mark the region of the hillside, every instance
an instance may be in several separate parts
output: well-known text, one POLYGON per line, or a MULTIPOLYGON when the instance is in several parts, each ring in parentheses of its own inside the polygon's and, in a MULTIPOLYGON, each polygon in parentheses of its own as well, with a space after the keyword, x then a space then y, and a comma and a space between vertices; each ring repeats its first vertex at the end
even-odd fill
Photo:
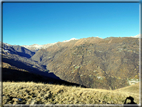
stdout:
MULTIPOLYGON (((69 86, 60 85, 46 84, 41 83, 25 82, 3 82, 3 95, 2 93, 3 100, 3 104, 121 104, 123 107, 124 102, 125 102, 126 98, 130 96, 134 98, 134 102, 138 104, 139 104, 139 96, 129 90, 130 91, 125 91, 121 92, 121 90, 118 94, 118 91, 113 90, 107 90, 97 89, 85 88, 69 86)), ((128 102, 128 101, 126 102, 127 104, 128 102)))
POLYGON ((37 73, 38 75, 38 73, 46 71, 46 69, 44 65, 41 65, 34 61, 25 57, 20 57, 19 55, 13 54, 7 54, 9 55, 5 54, 1 54, 3 55, 2 60, 2 62, 6 63, 12 66, 16 67, 20 69, 23 69, 32 73, 37 73))
POLYGON ((36 52, 31 58, 31 59, 36 61, 40 64, 42 65, 46 65, 46 69, 53 73, 63 80, 74 83, 81 84, 87 87, 106 89, 116 89, 127 86, 133 81, 137 83, 139 80, 139 39, 137 38, 131 38, 127 37, 121 38, 116 38, 112 37, 104 39, 92 37, 88 38, 85 38, 77 40, 73 40, 68 42, 59 42, 51 46, 46 49, 41 49, 36 52))

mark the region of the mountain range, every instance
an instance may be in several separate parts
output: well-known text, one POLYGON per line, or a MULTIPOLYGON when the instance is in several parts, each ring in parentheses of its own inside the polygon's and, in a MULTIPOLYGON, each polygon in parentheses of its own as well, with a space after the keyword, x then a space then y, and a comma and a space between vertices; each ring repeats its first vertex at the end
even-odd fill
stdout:
POLYGON ((139 38, 125 37, 111 37, 103 39, 96 37, 90 37, 88 38, 76 39, 72 39, 67 41, 59 42, 50 44, 40 45, 35 44, 30 46, 24 46, 10 45, 3 43, 1 48, 3 57, 2 58, 2 62, 10 65, 19 69, 22 69, 38 75, 47 76, 44 78, 50 78, 59 80, 63 80, 70 83, 74 83, 82 85, 86 87, 106 89, 116 89, 124 87, 130 85, 130 82, 138 83, 139 79, 139 38))
MULTIPOLYGON (((35 52, 39 50, 40 49, 45 49, 57 43, 58 42, 54 43, 53 43, 41 45, 36 44, 30 45, 21 45, 24 47, 35 52)), ((78 40, 76 38, 72 38, 69 40, 62 41, 64 42, 68 42, 72 40, 78 40)))

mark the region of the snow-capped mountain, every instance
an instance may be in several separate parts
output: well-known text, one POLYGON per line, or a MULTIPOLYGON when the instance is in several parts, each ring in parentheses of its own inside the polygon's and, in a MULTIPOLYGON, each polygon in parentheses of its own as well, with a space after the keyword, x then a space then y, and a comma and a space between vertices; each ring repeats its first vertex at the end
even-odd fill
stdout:
MULTIPOLYGON (((21 45, 24 47, 33 51, 38 51, 40 49, 45 49, 57 43, 58 42, 54 43, 53 43, 41 45, 37 44, 29 45, 21 45)), ((71 38, 70 40, 66 40, 62 42, 68 42, 72 40, 79 40, 75 38, 71 38)))
POLYGON ((40 49, 45 49, 49 47, 50 46, 54 45, 56 43, 52 43, 50 44, 40 45, 36 44, 30 45, 23 45, 23 47, 24 47, 31 50, 36 51, 40 49))

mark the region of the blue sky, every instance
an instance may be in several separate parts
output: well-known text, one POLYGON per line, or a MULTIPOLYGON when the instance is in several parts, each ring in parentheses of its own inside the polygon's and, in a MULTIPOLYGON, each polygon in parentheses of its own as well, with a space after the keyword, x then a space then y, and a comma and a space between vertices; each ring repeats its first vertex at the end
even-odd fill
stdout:
POLYGON ((3 3, 3 42, 6 43, 14 45, 26 45, 39 44, 39 45, 58 42, 59 41, 61 42, 65 40, 68 40, 72 38, 78 38, 76 39, 91 37, 95 37, 97 36, 101 38, 112 37, 125 37, 138 35, 140 31, 139 30, 139 3, 3 3))

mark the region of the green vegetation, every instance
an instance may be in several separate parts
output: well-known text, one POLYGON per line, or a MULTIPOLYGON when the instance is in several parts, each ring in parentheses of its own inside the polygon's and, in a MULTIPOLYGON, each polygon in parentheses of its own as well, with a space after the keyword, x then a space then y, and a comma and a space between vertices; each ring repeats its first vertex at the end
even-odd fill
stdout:
POLYGON ((75 66, 75 70, 76 69, 80 68, 80 66, 75 66))
POLYGON ((49 70, 45 70, 44 72, 49 72, 49 70))
POLYGON ((97 89, 85 88, 60 85, 55 85, 38 83, 28 82, 3 82, 3 91, 2 95, 3 99, 3 104, 124 104, 126 97, 131 96, 133 97, 135 102, 138 104, 139 102, 139 96, 137 91, 138 87, 138 85, 134 85, 135 89, 134 87, 133 90, 130 90, 133 86, 126 88, 127 90, 125 91, 124 89, 116 90, 109 90, 97 89))

